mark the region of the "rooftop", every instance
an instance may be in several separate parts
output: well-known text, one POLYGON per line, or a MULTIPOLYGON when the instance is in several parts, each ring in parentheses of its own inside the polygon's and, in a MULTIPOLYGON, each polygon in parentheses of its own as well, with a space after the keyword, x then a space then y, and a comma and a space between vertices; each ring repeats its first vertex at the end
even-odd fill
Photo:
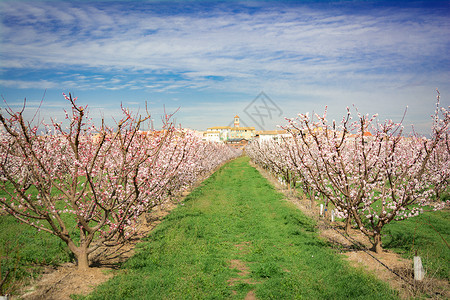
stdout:
POLYGON ((256 131, 256 134, 259 135, 274 135, 281 134, 285 134, 288 132, 285 130, 267 130, 265 131, 256 131))
POLYGON ((231 129, 231 127, 227 126, 216 126, 207 128, 208 129, 231 129))

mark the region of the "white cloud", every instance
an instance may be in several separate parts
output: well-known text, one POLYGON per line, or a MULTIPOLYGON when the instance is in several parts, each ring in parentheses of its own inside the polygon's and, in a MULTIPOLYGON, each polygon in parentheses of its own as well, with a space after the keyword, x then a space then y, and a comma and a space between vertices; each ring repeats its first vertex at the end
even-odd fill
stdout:
MULTIPOLYGON (((187 71, 227 75, 244 77, 262 70, 277 71, 284 69, 298 73, 304 68, 316 70, 316 57, 328 67, 353 70, 355 66, 364 70, 371 67, 386 67, 394 63, 398 66, 423 56, 435 55, 446 46, 444 35, 449 32, 448 21, 438 16, 429 16, 425 21, 405 19, 401 12, 384 16, 358 15, 329 16, 331 12, 313 11, 301 7, 291 12, 263 11, 254 15, 219 13, 208 16, 186 15, 162 16, 155 14, 149 15, 134 11, 126 15, 112 6, 108 11, 89 7, 83 9, 64 4, 64 14, 61 9, 42 4, 36 5, 23 3, 9 7, 9 14, 19 18, 27 18, 27 22, 33 26, 18 26, 6 33, 6 42, 2 51, 9 58, 5 66, 18 64, 17 60, 24 60, 36 67, 44 65, 54 66, 71 64, 97 68, 128 68, 151 71, 187 71), (45 30, 42 17, 62 23, 67 28, 45 30), (145 35, 147 29, 156 30, 155 34, 145 35), (356 57, 363 57, 349 65, 356 57), (97 33, 103 30, 103 35, 97 33)), ((412 12, 415 17, 417 12, 412 12)))
MULTIPOLYGON (((2 72, 0 86, 11 88, 64 88, 88 90, 146 90, 155 93, 171 93, 178 90, 218 91, 253 95, 263 90, 282 99, 297 110, 302 109, 298 103, 308 103, 307 99, 322 104, 328 101, 349 104, 352 98, 371 109, 376 103, 384 105, 383 110, 423 99, 430 89, 430 85, 440 87, 450 93, 447 86, 450 79, 448 64, 450 21, 446 15, 428 10, 413 8, 385 8, 347 12, 336 6, 328 11, 304 6, 271 7, 258 4, 251 5, 247 3, 239 5, 257 8, 252 12, 232 12, 226 4, 198 13, 161 13, 143 9, 129 9, 126 4, 108 3, 99 4, 59 2, 1 2, 0 9, 3 18, 0 55, 2 72), (12 79, 3 74, 11 70, 51 73, 58 71, 63 75, 39 79, 26 77, 12 79), (416 92, 399 96, 409 89, 416 92), (70 70, 80 70, 70 75, 70 70)), ((195 105, 183 109, 190 111, 195 105)))
POLYGON ((46 80, 31 81, 23 80, 10 80, 0 79, 0 84, 1 86, 10 87, 15 87, 23 89, 30 89, 34 88, 38 89, 47 88, 54 88, 58 87, 58 83, 53 82, 46 80))

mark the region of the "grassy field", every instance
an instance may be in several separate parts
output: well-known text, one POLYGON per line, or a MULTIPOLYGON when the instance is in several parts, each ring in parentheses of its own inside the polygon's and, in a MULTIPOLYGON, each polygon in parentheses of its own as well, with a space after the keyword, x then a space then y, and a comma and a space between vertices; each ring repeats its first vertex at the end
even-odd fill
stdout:
MULTIPOLYGON (((13 294, 18 288, 29 280, 39 275, 44 266, 48 266, 57 265, 74 259, 64 242, 57 237, 45 232, 40 232, 28 225, 23 224, 12 216, 6 215, 0 215, 0 282, 9 273, 6 281, 0 291, 0 295, 7 294, 13 294)), ((75 223, 71 222, 72 226, 75 231, 75 223)), ((0 193, 0 197, 5 197, 6 195, 0 193)))
POLYGON ((399 253, 408 258, 412 258, 416 253, 420 256, 429 277, 435 277, 450 280, 450 249, 447 244, 450 243, 450 210, 442 210, 434 212, 427 212, 416 217, 401 221, 393 222, 386 226, 382 233, 382 241, 385 248, 390 249, 399 253))
POLYGON ((1 261, 0 263, 1 279, 9 272, 6 283, 4 284, 0 294, 12 293, 29 279, 39 275, 43 266, 55 265, 72 260, 71 254, 68 251, 64 242, 58 238, 47 233, 37 233, 37 230, 26 225, 19 223, 15 218, 8 216, 0 216, 0 255, 1 261))
POLYGON ((318 238, 313 221, 283 199, 261 175, 248 164, 248 158, 239 158, 224 166, 187 197, 186 201, 172 212, 138 247, 137 254, 124 264, 116 277, 99 287, 88 297, 73 296, 77 299, 242 299, 251 292, 259 299, 395 299, 396 295, 386 284, 378 281, 372 276, 350 267, 323 241, 318 238))

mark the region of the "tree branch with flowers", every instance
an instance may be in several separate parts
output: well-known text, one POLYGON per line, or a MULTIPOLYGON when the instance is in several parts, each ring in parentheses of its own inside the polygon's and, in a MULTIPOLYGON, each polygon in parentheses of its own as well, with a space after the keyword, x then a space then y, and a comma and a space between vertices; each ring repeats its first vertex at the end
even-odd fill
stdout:
MULTIPOLYGON (((0 187, 8 196, 0 199, 2 209, 24 223, 44 232, 48 232, 62 239, 76 258, 79 270, 89 268, 89 255, 101 246, 120 243, 130 237, 136 229, 140 216, 154 207, 163 204, 175 191, 186 188, 196 180, 201 159, 196 153, 200 145, 198 138, 176 129, 170 114, 164 115, 162 131, 142 131, 151 118, 147 110, 144 116, 133 116, 127 109, 122 108, 123 117, 116 122, 115 128, 106 127, 103 121, 99 128, 93 125, 87 115, 87 106, 78 106, 76 98, 64 95, 70 106, 70 110, 66 114, 66 127, 54 121, 46 125, 41 122, 36 125, 24 118, 24 108, 17 112, 9 107, 0 111, 0 121, 5 129, 0 136, 0 187), (68 219, 76 223, 77 234, 70 228, 68 219)), ((227 150, 222 146, 220 160, 210 161, 209 167, 238 154, 234 152, 224 155, 227 150)))
POLYGON ((377 115, 363 115, 356 111, 356 117, 353 121, 351 110, 347 107, 347 115, 343 117, 340 123, 328 122, 326 110, 324 114, 311 117, 307 114, 299 114, 296 118, 288 119, 284 129, 291 133, 291 139, 285 139, 285 144, 289 149, 292 171, 297 173, 299 179, 315 193, 319 193, 334 204, 340 217, 345 218, 347 233, 353 220, 359 229, 371 240, 373 251, 382 252, 381 233, 384 226, 394 220, 399 220, 415 216, 422 212, 424 208, 441 209, 446 203, 439 200, 439 194, 448 187, 449 178, 449 136, 450 108, 440 107, 440 96, 438 92, 435 114, 432 116, 433 124, 430 138, 421 137, 415 133, 409 136, 405 136, 402 122, 398 123, 388 120, 382 123, 377 120, 377 115))

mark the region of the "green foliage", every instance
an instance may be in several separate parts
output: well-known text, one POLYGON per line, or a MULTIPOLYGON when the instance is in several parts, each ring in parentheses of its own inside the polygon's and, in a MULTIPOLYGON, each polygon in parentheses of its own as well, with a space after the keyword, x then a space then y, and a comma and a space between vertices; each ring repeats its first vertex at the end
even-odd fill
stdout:
POLYGON ((395 299, 395 293, 388 286, 363 273, 350 267, 324 242, 318 238, 314 222, 290 204, 253 168, 248 165, 248 158, 239 158, 224 166, 187 197, 186 201, 176 209, 138 246, 136 255, 126 262, 119 274, 86 297, 73 296, 78 299, 243 299, 250 291, 254 291, 258 299, 373 299, 374 295, 383 299, 395 299), (232 261, 240 262, 241 268, 232 266, 232 261))
POLYGON ((448 246, 450 242, 450 209, 432 212, 425 212, 424 214, 405 220, 393 222, 386 226, 382 233, 383 246, 393 250, 403 255, 408 258, 412 258, 416 253, 421 257, 428 275, 450 280, 450 250, 448 246))

